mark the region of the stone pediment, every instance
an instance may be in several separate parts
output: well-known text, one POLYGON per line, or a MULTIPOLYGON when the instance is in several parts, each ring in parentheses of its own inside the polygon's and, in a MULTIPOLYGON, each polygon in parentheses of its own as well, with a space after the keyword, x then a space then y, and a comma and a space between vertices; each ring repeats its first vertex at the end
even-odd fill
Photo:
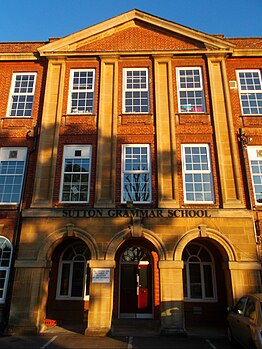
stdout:
POLYGON ((209 35, 192 29, 137 10, 133 10, 60 39, 38 48, 41 55, 74 55, 95 53, 114 52, 123 52, 134 51, 149 52, 168 51, 173 52, 180 51, 209 50, 230 51, 235 45, 227 41, 216 36, 209 35))

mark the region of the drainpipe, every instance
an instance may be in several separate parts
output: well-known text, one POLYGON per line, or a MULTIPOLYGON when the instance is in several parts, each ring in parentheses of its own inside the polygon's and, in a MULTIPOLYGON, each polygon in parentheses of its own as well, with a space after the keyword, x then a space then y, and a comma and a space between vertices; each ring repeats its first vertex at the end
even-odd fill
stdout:
POLYGON ((5 313, 3 317, 3 324, 2 326, 4 330, 8 323, 9 314, 11 302, 11 292, 13 288, 14 280, 14 276, 15 270, 14 266, 18 253, 20 237, 21 227, 22 214, 23 202, 25 190, 25 186, 28 172, 29 162, 30 155, 36 150, 36 148, 38 137, 38 130, 40 126, 36 125, 33 130, 33 134, 31 137, 32 130, 29 130, 26 135, 26 140, 33 139, 32 147, 27 153, 26 157, 24 173, 23 178, 20 198, 18 206, 17 217, 13 240, 13 251, 10 266, 10 270, 8 284, 6 297, 7 303, 6 309, 5 313))

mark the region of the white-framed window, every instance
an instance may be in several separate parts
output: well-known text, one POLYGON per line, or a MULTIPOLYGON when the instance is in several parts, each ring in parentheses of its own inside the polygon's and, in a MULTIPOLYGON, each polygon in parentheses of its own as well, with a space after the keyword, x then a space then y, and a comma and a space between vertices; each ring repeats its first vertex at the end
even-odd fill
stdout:
POLYGON ((137 203, 151 203, 151 172, 150 149, 150 145, 139 144, 133 145, 123 145, 122 148, 122 197, 121 199, 122 203, 126 203, 130 201, 137 203))
POLYGON ((7 289, 11 263, 12 253, 13 250, 11 242, 6 238, 2 236, 0 236, 0 303, 4 303, 6 298, 7 289))
POLYGON ((252 70, 237 70, 237 75, 239 88, 240 100, 243 115, 255 115, 262 114, 262 86, 261 71, 257 69, 252 70))
POLYGON ((199 67, 182 67, 177 69, 177 82, 178 90, 179 112, 182 113, 201 113, 206 111, 205 104, 205 100, 203 84, 202 73, 202 69, 199 67))
POLYGON ((247 147, 248 152, 249 162, 251 175, 252 179, 253 190, 255 198, 255 203, 258 205, 262 205, 262 146, 258 147, 252 146, 247 147))
POLYGON ((148 68, 124 68, 123 73, 123 113, 149 113, 149 87, 148 68))
POLYGON ((89 300, 89 295, 90 271, 88 263, 90 261, 91 257, 90 251, 86 245, 82 242, 76 242, 65 249, 60 258, 58 275, 57 290, 57 294, 56 298, 66 300, 89 300))
POLYGON ((85 203, 89 202, 90 180, 91 159, 92 149, 92 145, 64 145, 64 151, 62 173, 62 177, 60 194, 60 202, 66 202, 85 203))
POLYGON ((0 204, 16 204, 20 202, 21 193, 23 184, 25 167, 26 161, 27 152, 27 148, 18 148, 12 147, 8 148, 2 147, 4 148, 0 148, 0 204))
POLYGON ((186 203, 213 203, 214 201, 213 176, 212 175, 211 162, 209 146, 206 144, 182 144, 183 168, 183 177, 184 195, 184 199, 186 203))
POLYGON ((73 114, 92 114, 94 111, 94 101, 95 79, 95 69, 72 69, 70 72, 70 82, 68 104, 68 113, 73 114))
POLYGON ((13 73, 11 88, 9 100, 9 106, 8 117, 31 117, 33 108, 35 90, 36 80, 37 73, 28 73, 13 73))
POLYGON ((184 263, 183 275, 184 295, 185 300, 190 301, 216 301, 217 297, 216 288, 216 284, 215 269, 213 257, 209 250, 202 245, 197 243, 189 243, 185 248, 182 255, 182 259, 184 263))

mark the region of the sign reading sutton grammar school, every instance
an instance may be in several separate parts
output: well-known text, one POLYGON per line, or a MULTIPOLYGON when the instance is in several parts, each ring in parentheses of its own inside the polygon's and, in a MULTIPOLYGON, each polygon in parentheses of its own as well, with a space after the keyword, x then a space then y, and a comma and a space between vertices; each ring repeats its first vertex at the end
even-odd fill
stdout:
POLYGON ((129 217, 152 218, 210 218, 211 216, 208 210, 204 210, 198 209, 199 210, 191 209, 88 209, 84 210, 72 209, 63 209, 63 217, 80 218, 86 218, 109 217, 129 217))

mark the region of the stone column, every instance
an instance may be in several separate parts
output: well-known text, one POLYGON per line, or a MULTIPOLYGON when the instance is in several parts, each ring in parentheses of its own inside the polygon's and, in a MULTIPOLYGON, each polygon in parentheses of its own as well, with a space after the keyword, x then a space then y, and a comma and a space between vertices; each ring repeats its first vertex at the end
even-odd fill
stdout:
POLYGON ((44 326, 45 312, 45 308, 47 296, 49 271, 50 269, 46 261, 24 260, 17 260, 15 264, 16 272, 9 318, 9 332, 17 334, 34 334, 39 333, 44 326))
POLYGON ((229 262, 228 267, 231 275, 232 289, 234 303, 242 296, 247 293, 258 293, 262 291, 261 286, 261 265, 259 262, 247 261, 241 262, 229 262))
POLYGON ((225 65, 225 57, 221 56, 213 56, 211 55, 207 57, 208 59, 208 67, 210 80, 210 84, 212 104, 212 112, 216 138, 216 144, 218 159, 218 166, 220 174, 222 196, 224 208, 244 208, 243 197, 243 192, 241 184, 240 171, 237 164, 238 156, 236 138, 234 132, 231 107, 230 104, 227 79, 225 65))
POLYGON ((91 260, 89 264, 90 268, 91 275, 90 286, 90 295, 88 317, 88 326, 85 332, 85 335, 90 336, 105 336, 110 331, 111 327, 112 316, 113 306, 113 284, 114 276, 115 260, 91 260), (99 272, 109 272, 109 280, 100 280, 94 278, 94 273, 98 271, 99 272))
POLYGON ((95 207, 114 207, 115 197, 116 156, 116 141, 117 113, 118 89, 117 85, 118 81, 118 75, 117 58, 108 57, 106 58, 101 58, 101 74, 100 83, 99 106, 98 129, 97 156, 98 162, 97 160, 96 179, 96 188, 95 207))
POLYGON ((171 57, 154 57, 155 86, 156 106, 156 128, 158 168, 157 167, 158 177, 158 200, 160 208, 174 208, 178 207, 178 190, 177 169, 175 129, 175 125, 174 102, 173 97, 174 95, 172 74, 171 57))
POLYGON ((31 207, 52 207, 52 202, 55 174, 57 150, 59 130, 62 114, 62 108, 65 68, 65 60, 50 60, 48 64, 47 80, 44 101, 43 112, 39 145, 38 157, 32 202, 31 207))
POLYGON ((184 320, 184 310, 183 279, 182 275, 183 265, 183 261, 159 261, 160 277, 160 286, 161 290, 160 294, 161 324, 162 331, 165 333, 179 333, 185 331, 184 320))

